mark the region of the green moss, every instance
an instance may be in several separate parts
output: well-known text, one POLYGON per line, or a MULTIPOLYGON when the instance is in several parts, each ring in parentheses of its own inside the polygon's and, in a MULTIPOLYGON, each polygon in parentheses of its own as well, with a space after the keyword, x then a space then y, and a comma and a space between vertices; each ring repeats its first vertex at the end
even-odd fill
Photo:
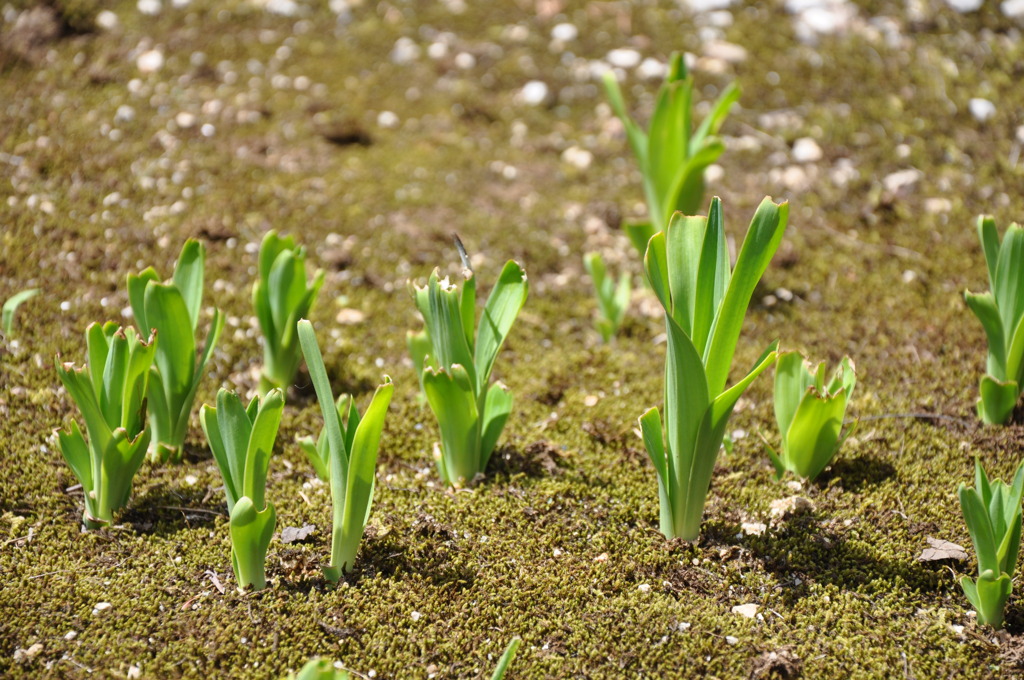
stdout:
MULTIPOLYGON (((1023 47, 992 30, 991 19, 939 10, 931 24, 909 22, 900 3, 861 3, 862 18, 876 11, 898 19, 902 44, 859 33, 823 38, 817 48, 797 46, 782 8, 738 7, 724 38, 744 45, 751 56, 728 74, 697 73, 706 98, 735 75, 744 86, 743 106, 724 127, 728 136, 751 134, 766 111, 791 111, 796 122, 722 156, 721 194, 730 230, 740 230, 764 193, 793 201, 790 230, 748 316, 736 363, 749 366, 770 338, 832 363, 848 353, 857 361, 860 384, 849 413, 866 417, 820 481, 799 491, 815 504, 810 513, 772 522, 770 502, 796 493, 774 477, 756 434, 772 437, 771 380, 755 382, 732 424, 748 433, 718 462, 700 543, 667 545, 658 533, 655 476, 633 431, 636 416, 662 398, 661 321, 633 314, 613 348, 598 345, 589 317, 594 304, 578 258, 596 245, 615 255, 614 227, 587 235, 584 217, 629 215, 642 194, 623 140, 607 136, 596 85, 578 82, 547 44, 552 23, 569 19, 582 30, 572 53, 594 60, 634 39, 645 56, 700 49, 696 20, 671 5, 574 2, 550 20, 516 8, 474 4, 457 16, 438 3, 392 3, 355 8, 347 26, 322 8, 301 19, 277 17, 242 2, 192 4, 143 18, 130 1, 118 4, 119 30, 62 38, 40 65, 11 64, 0 79, 0 150, 24 160, 0 163, 5 228, 0 238, 0 297, 33 285, 44 289, 19 318, 18 344, 0 350, 0 676, 124 676, 133 663, 148 677, 279 677, 317 654, 378 677, 486 677, 512 636, 524 639, 508 677, 747 676, 774 650, 800 657, 804 677, 990 677, 1020 672, 976 625, 948 569, 915 561, 929 535, 970 545, 953 492, 979 455, 994 474, 1009 475, 1024 445, 1024 428, 983 429, 974 424, 973 407, 985 341, 959 294, 984 287, 984 267, 972 225, 976 212, 994 212, 1001 223, 1024 218, 1012 131, 1024 100, 1012 76, 1023 47), (329 275, 314 315, 333 385, 366 400, 383 371, 397 387, 384 434, 372 526, 352 578, 335 591, 319 575, 329 549, 328 490, 316 482, 293 438, 318 430, 319 415, 308 388, 291 392, 268 485, 282 527, 316 524, 311 543, 270 546, 267 592, 239 595, 233 583, 221 482, 195 422, 182 467, 144 465, 118 527, 83 535, 78 528, 81 498, 49 435, 75 411, 57 385, 51 358, 82 359, 81 331, 89 321, 122 318, 125 274, 149 264, 168 272, 181 240, 192 235, 208 242, 207 297, 230 316, 198 399, 210 401, 221 384, 246 390, 261 356, 250 308, 256 244, 269 227, 296 234, 329 275), (458 231, 484 274, 514 256, 529 272, 532 294, 496 368, 518 403, 485 482, 456 494, 440 487, 429 456, 436 424, 419 401, 403 334, 418 323, 404 280, 457 264, 448 233, 458 231), (818 137, 826 155, 809 190, 793 192, 769 177, 771 155, 803 135, 818 137), (429 43, 429 28, 449 31, 478 64, 464 73, 428 59, 397 67, 387 57, 400 35, 429 43), (318 134, 319 112, 369 131, 371 146, 335 146, 318 134), (557 108, 526 109, 514 101, 515 90, 538 76, 563 96, 557 108), (168 63, 154 76, 139 76, 130 56, 146 39, 163 49, 168 63), (911 165, 924 171, 914 190, 889 197, 881 178, 911 165), (564 167, 558 155, 569 144, 590 144, 596 160, 584 173, 564 167), (973 95, 997 102, 996 118, 982 126, 965 109, 973 95), (851 158, 859 174, 843 187, 827 179, 837 159, 851 158), (211 138, 172 122, 181 110, 216 128, 211 138), (367 313, 362 324, 339 327, 334 318, 346 306, 367 313), (305 90, 271 85, 274 74, 311 80, 305 90), (759 302, 780 286, 795 293, 793 302, 759 302), (951 211, 928 213, 925 198, 948 197, 951 211), (383 109, 399 115, 398 130, 375 126, 383 109), (770 524, 761 536, 742 535, 742 522, 770 524), (746 619, 730 609, 758 603, 760 618, 746 619), (13 653, 37 643, 43 651, 19 663, 13 653), (516 177, 503 177, 495 161, 517 168, 516 177), (522 41, 509 34, 512 24, 529 29, 522 41), (124 104, 136 115, 114 119, 124 104)), ((1008 619, 1012 634, 1024 628, 1021 599, 1013 597, 1008 619)))

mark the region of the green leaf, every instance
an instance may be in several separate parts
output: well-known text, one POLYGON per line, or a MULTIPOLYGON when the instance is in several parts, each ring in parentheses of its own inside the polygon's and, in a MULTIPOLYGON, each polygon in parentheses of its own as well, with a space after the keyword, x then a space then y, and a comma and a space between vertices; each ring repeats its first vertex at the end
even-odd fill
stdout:
POLYGON ((350 452, 350 462, 347 480, 347 488, 342 524, 334 528, 335 542, 332 548, 331 566, 346 572, 351 570, 372 504, 378 451, 385 418, 394 390, 390 377, 385 376, 383 383, 376 390, 370 404, 357 427, 350 452), (340 543, 337 541, 340 528, 340 543))
POLYGON ((483 393, 486 386, 496 357, 528 295, 528 281, 525 271, 515 262, 510 260, 505 265, 485 305, 480 321, 475 348, 476 392, 483 393))
POLYGON ((690 157, 680 166, 671 182, 669 195, 674 200, 666 206, 666 210, 681 211, 687 214, 697 212, 700 208, 704 194, 704 173, 708 166, 716 162, 725 150, 725 146, 720 140, 712 139, 694 155, 690 157))
MULTIPOLYGON (((438 280, 436 269, 428 281, 427 310, 423 316, 428 336, 432 343, 433 354, 431 356, 437 366, 443 369, 449 369, 456 364, 461 365, 468 372, 475 372, 473 355, 466 340, 467 334, 462 325, 461 303, 458 288, 446 280, 438 280)), ((482 343, 478 338, 477 346, 479 350, 482 343)))
POLYGON ((1003 627, 1005 605, 1012 591, 1012 585, 1010 577, 1005 572, 996 577, 994 573, 989 572, 981 574, 975 584, 976 592, 978 621, 990 625, 994 628, 999 629, 1003 627))
POLYGON ((702 122, 690 140, 689 155, 694 156, 702 146, 709 136, 717 134, 734 103, 738 101, 741 93, 738 85, 734 82, 729 84, 717 100, 708 116, 702 122))
POLYGON ((445 482, 459 488, 471 482, 480 469, 480 434, 478 421, 479 415, 471 377, 461 365, 456 364, 449 370, 425 370, 423 376, 424 391, 428 402, 438 421, 442 442, 442 451, 448 477, 445 482))
POLYGON ((205 249, 203 245, 194 239, 188 239, 182 249, 173 274, 173 283, 181 293, 188 311, 191 324, 191 330, 194 335, 197 326, 204 286, 204 273, 205 249))
POLYGON ((651 287, 669 316, 671 316, 672 304, 669 280, 669 266, 667 256, 666 236, 664 232, 658 232, 651 237, 647 247, 644 259, 644 269, 651 287))
POLYGON ((250 498, 258 511, 262 511, 264 504, 266 480, 270 457, 272 453, 284 407, 284 396, 280 389, 274 388, 260 402, 245 451, 244 481, 242 485, 242 494, 250 498))
POLYGON ((672 509, 674 500, 678 495, 671 457, 666 455, 661 419, 657 408, 651 408, 640 417, 639 422, 645 447, 656 471, 658 485, 660 506, 660 529, 666 537, 676 536, 672 509))
POLYGON ((987 510, 981 498, 977 492, 961 484, 958 490, 958 494, 963 515, 973 542, 979 563, 979 572, 999 569, 996 540, 987 510))
POLYGON ((1018 383, 1012 381, 1008 382, 1001 382, 987 375, 981 377, 979 389, 980 396, 977 406, 979 415, 985 424, 996 425, 1006 424, 1010 419, 1020 394, 1018 383))
POLYGON ((697 298, 698 272, 700 264, 701 248, 707 225, 707 217, 689 217, 677 212, 671 217, 666 236, 666 253, 670 294, 672 306, 670 310, 672 317, 685 334, 692 337, 692 323, 695 303, 697 298))
POLYGON ((805 479, 814 479, 831 460, 838 449, 847 400, 843 392, 823 398, 815 390, 809 390, 803 397, 788 429, 784 441, 784 452, 789 468, 805 479))
POLYGON ((707 382, 711 393, 720 392, 725 385, 742 324, 754 289, 763 274, 780 243, 784 232, 788 215, 788 203, 775 204, 767 196, 761 203, 753 218, 743 243, 724 299, 712 330, 707 361, 707 382))
POLYGON ((997 306, 1003 319, 1004 330, 1008 332, 1015 327, 1024 314, 1024 241, 1024 229, 1012 223, 1005 233, 999 249, 995 272, 993 291, 997 306))
POLYGON ((623 229, 630 241, 641 256, 645 255, 650 239, 657 232, 650 221, 641 221, 639 222, 627 221, 623 223, 623 229))
MULTIPOLYGON (((1011 337, 1006 357, 1006 368, 1005 375, 1007 380, 1016 382, 1018 386, 1024 382, 1024 316, 1022 316, 1015 329, 1011 337)), ((1024 261, 1020 264, 1024 268, 1024 261)))
POLYGON ((63 457, 80 483, 83 487, 86 506, 86 515, 94 518, 97 514, 94 506, 95 498, 90 492, 95 488, 90 453, 88 447, 76 421, 71 420, 66 428, 57 430, 58 438, 63 457))
POLYGON ((0 312, 0 322, 5 336, 10 337, 13 329, 14 320, 14 316, 18 308, 25 302, 35 296, 41 291, 37 288, 20 291, 5 301, 0 312))
POLYGON ((231 513, 229 525, 230 529, 234 568, 239 587, 244 589, 251 586, 255 592, 266 587, 265 568, 266 554, 276 526, 276 512, 272 503, 267 503, 265 509, 257 510, 253 500, 243 495, 236 503, 231 513))
POLYGON ((158 341, 155 361, 162 380, 170 410, 176 415, 182 400, 191 389, 196 367, 195 345, 188 311, 181 293, 174 285, 151 283, 146 287, 145 300, 146 317, 157 333, 158 341))
POLYGON ((988 342, 988 355, 987 370, 992 376, 1002 379, 1007 378, 1006 363, 1006 341, 1001 317, 992 293, 975 294, 965 291, 965 301, 980 321, 985 331, 988 342))
POLYGON ((126 279, 130 305, 138 327, 144 335, 154 328, 148 322, 145 309, 145 295, 149 282, 160 282, 160 277, 152 266, 137 275, 129 274, 126 279))
POLYGON ((978 217, 977 226, 977 230, 982 247, 986 262, 991 291, 996 289, 996 271, 1000 247, 998 234, 994 219, 992 216, 983 215, 978 217))
POLYGON ((503 384, 496 383, 489 386, 486 396, 482 421, 480 452, 481 456, 480 465, 480 471, 483 472, 486 468, 490 457, 497 444, 511 411, 513 403, 513 396, 503 384))
POLYGON ((813 376, 806 367, 804 357, 797 351, 780 352, 776 368, 774 394, 774 410, 781 437, 784 443, 792 420, 804 396, 813 384, 813 376))
POLYGON ((709 335, 722 300, 725 295, 731 276, 728 248, 727 247, 720 199, 716 197, 711 202, 701 247, 697 281, 692 339, 699 354, 706 359, 709 335))
POLYGON ((500 658, 497 666, 490 680, 502 680, 520 645, 521 641, 519 637, 514 637, 508 645, 500 658))

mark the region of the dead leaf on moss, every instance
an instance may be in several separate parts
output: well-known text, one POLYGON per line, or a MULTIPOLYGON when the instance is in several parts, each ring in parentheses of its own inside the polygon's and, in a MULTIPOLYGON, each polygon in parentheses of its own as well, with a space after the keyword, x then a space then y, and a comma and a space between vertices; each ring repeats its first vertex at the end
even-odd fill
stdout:
POLYGON ((301 527, 286 527, 281 532, 281 541, 287 544, 301 542, 305 541, 308 537, 314 533, 316 529, 315 525, 307 524, 301 527))
POLYGON ((968 555, 963 547, 954 543, 945 540, 928 537, 926 539, 930 547, 923 550, 918 560, 923 562, 949 560, 963 561, 968 559, 968 555))

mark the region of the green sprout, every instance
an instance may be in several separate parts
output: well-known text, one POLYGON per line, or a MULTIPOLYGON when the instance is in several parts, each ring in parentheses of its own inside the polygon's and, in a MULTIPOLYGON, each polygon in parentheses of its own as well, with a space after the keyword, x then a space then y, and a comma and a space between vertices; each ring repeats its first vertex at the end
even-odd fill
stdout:
POLYGON ((276 524, 276 509, 265 497, 268 468, 284 407, 284 396, 280 389, 271 390, 262 400, 257 395, 245 408, 238 394, 223 388, 218 391, 215 408, 204 404, 200 412, 201 423, 218 467, 224 480, 230 527, 232 566, 240 588, 252 587, 255 592, 266 587, 265 565, 266 555, 276 524))
POLYGON ((492 675, 490 680, 502 680, 521 643, 520 637, 514 637, 510 642, 499 660, 499 662, 492 675))
POLYGON ((143 330, 155 330, 160 340, 149 380, 148 405, 152 437, 150 454, 151 460, 180 462, 195 397, 207 363, 223 329, 224 318, 220 310, 215 309, 203 351, 197 362, 196 353, 196 334, 204 285, 205 247, 195 239, 189 239, 183 246, 171 281, 164 284, 154 268, 150 267, 137 275, 128 274, 127 283, 130 304, 139 328, 143 330))
POLYGON ((665 429, 658 408, 652 408, 639 419, 643 440, 657 472, 661 512, 660 529, 667 538, 697 539, 714 465, 734 406, 749 384, 776 359, 777 341, 771 344, 746 375, 729 389, 725 387, 743 320, 754 289, 781 241, 788 215, 788 203, 776 204, 766 197, 757 209, 740 250, 734 270, 730 268, 720 198, 713 198, 707 217, 674 215, 666 231, 652 236, 645 258, 645 271, 652 288, 666 311, 667 349, 665 373, 665 429))
POLYGON ((805 479, 814 479, 832 459, 852 430, 842 431, 843 422, 850 397, 857 381, 853 361, 848 357, 844 358, 827 384, 825 380, 825 362, 812 367, 798 351, 779 353, 775 381, 775 414, 781 436, 781 453, 764 442, 779 479, 788 470, 805 479))
MULTIPOLYGON (((309 436, 297 438, 297 442, 312 466, 318 478, 325 482, 330 482, 330 452, 329 439, 326 426, 321 429, 316 440, 309 436)), ((350 442, 359 423, 359 414, 353 399, 347 394, 340 394, 335 403, 335 407, 342 424, 342 434, 346 442, 350 442)))
POLYGON ((253 304, 264 339, 264 362, 258 390, 262 395, 274 387, 286 389, 293 383, 303 356, 296 333, 297 320, 307 317, 325 280, 325 273, 318 269, 311 284, 306 279, 306 249, 297 246, 292 236, 280 236, 272 229, 265 236, 260 246, 258 267, 259 277, 253 288, 253 304))
POLYGON ((1009 422, 1024 386, 1024 229, 1015 223, 1010 225, 1000 242, 994 219, 988 215, 978 218, 977 228, 987 264, 990 286, 990 292, 975 294, 965 291, 965 301, 983 325, 988 341, 986 373, 980 380, 980 397, 977 403, 978 416, 987 424, 1005 424, 1009 422))
POLYGON ((598 316, 595 325, 602 338, 603 342, 608 343, 614 336, 622 322, 629 304, 631 293, 631 282, 628 272, 622 273, 617 283, 607 273, 604 261, 599 253, 594 252, 584 255, 584 266, 593 281, 598 301, 598 316))
POLYGON ((93 323, 86 330, 88 364, 82 368, 55 360, 58 376, 83 415, 88 436, 87 443, 75 419, 57 432, 63 456, 82 486, 85 497, 83 524, 90 530, 112 524, 113 513, 126 505, 134 476, 142 464, 150 438, 150 429, 146 425, 146 404, 147 382, 156 351, 155 335, 145 342, 133 328, 120 328, 111 321, 104 325, 93 323))
POLYGON ((326 435, 328 460, 324 463, 329 474, 332 500, 332 546, 330 566, 323 569, 325 577, 332 582, 338 582, 343 572, 351 572, 369 515, 374 494, 376 465, 381 435, 386 415, 394 390, 391 379, 385 375, 382 384, 378 386, 362 418, 352 402, 349 410, 347 422, 343 428, 342 418, 334 398, 314 329, 308 320, 300 320, 297 325, 299 339, 325 422, 321 439, 326 435))
POLYGON ((2 327, 4 336, 9 338, 13 330, 14 320, 14 316, 19 306, 40 292, 39 288, 34 288, 21 291, 15 294, 5 301, 0 312, 0 327, 2 327))
POLYGON ((716 101, 709 114, 694 131, 692 110, 694 79, 688 72, 682 54, 673 53, 665 79, 659 90, 655 107, 646 133, 628 114, 620 87, 613 72, 605 73, 604 84, 611 106, 624 125, 628 141, 640 167, 650 221, 639 223, 624 223, 624 229, 637 250, 643 255, 651 236, 666 229, 673 214, 678 210, 688 215, 696 213, 704 202, 704 171, 719 158, 725 149, 723 142, 715 136, 740 94, 738 86, 732 82, 716 101))
POLYGON ((426 287, 412 286, 414 298, 425 324, 425 330, 407 335, 408 346, 426 399, 438 422, 442 440, 437 461, 439 473, 444 482, 455 487, 466 486, 484 471, 511 411, 513 400, 511 392, 501 383, 490 384, 490 375, 497 355, 527 297, 528 283, 525 271, 513 260, 506 263, 486 303, 474 341, 476 322, 476 280, 461 243, 455 239, 464 265, 462 291, 446 277, 440 280, 437 269, 430 276, 426 287))
POLYGON ((965 594, 977 612, 978 620, 997 629, 1002 628, 1005 603, 1009 598, 1020 545, 1022 524, 1022 496, 1024 492, 1024 463, 1018 466, 1011 487, 1000 480, 990 481, 980 462, 975 463, 975 489, 960 483, 958 493, 962 510, 978 559, 978 577, 976 582, 967 576, 961 577, 960 584, 965 594))
POLYGON ((351 674, 344 670, 336 669, 330 661, 318 658, 313 658, 308 661, 298 673, 289 673, 284 680, 350 680, 351 674))

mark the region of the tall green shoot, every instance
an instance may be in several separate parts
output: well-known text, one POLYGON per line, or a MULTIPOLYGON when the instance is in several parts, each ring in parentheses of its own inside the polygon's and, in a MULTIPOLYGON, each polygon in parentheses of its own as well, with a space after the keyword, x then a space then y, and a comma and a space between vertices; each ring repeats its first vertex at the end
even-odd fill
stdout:
POLYGON ((224 317, 216 308, 202 353, 197 359, 197 330, 204 285, 205 247, 195 239, 188 239, 183 247, 170 282, 164 283, 154 268, 150 267, 137 275, 129 273, 127 282, 130 305, 139 328, 144 331, 155 330, 160 339, 149 381, 149 413, 152 436, 150 459, 161 462, 180 462, 196 394, 207 363, 223 329, 224 317))
POLYGON ((667 538, 697 539, 714 466, 733 407, 748 385, 776 359, 777 342, 771 344, 748 373, 730 388, 725 388, 743 320, 755 288, 781 241, 788 215, 788 203, 776 204, 766 197, 756 211, 733 269, 730 265, 720 199, 714 198, 707 217, 675 214, 665 231, 652 236, 644 262, 648 281, 665 310, 667 340, 665 379, 664 429, 658 408, 649 409, 639 420, 644 442, 657 473, 661 512, 660 529, 667 538))
POLYGON ((692 114, 694 80, 687 68, 682 54, 674 53, 671 57, 667 74, 659 90, 654 110, 646 133, 628 113, 621 89, 613 71, 604 75, 604 85, 611 106, 624 125, 628 141, 640 167, 649 217, 648 222, 624 223, 624 229, 637 250, 643 254, 651 237, 657 232, 664 232, 676 210, 688 215, 698 212, 703 204, 705 188, 704 171, 719 158, 725 149, 723 142, 715 136, 741 92, 735 82, 727 86, 713 106, 710 113, 694 131, 692 114))

